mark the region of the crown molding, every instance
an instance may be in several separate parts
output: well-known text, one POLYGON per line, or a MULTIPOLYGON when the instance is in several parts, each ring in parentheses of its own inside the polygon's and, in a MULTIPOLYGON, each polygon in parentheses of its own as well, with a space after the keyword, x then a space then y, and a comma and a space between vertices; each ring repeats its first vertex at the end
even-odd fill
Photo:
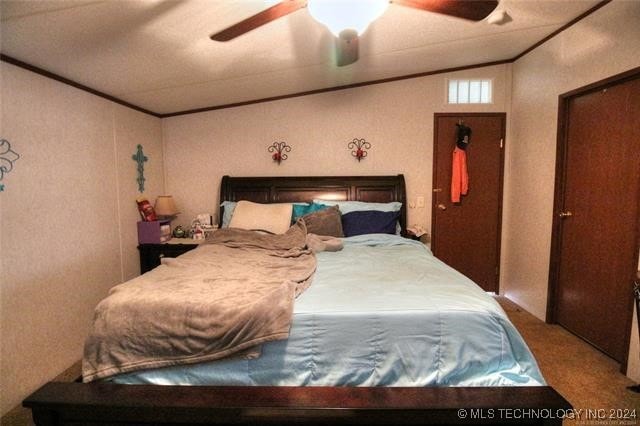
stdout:
POLYGON ((405 75, 343 85, 294 93, 283 95, 240 102, 207 107, 200 108, 181 111, 171 113, 161 114, 161 118, 197 113, 215 110, 224 109, 280 100, 329 92, 350 89, 365 86, 379 84, 423 77, 438 74, 485 67, 503 64, 513 62, 509 59, 465 66, 437 70, 417 73, 405 75))
POLYGON ((116 97, 97 90, 49 71, 44 69, 22 61, 2 53, 0 53, 0 61, 5 62, 10 64, 35 73, 51 79, 68 85, 108 100, 135 110, 147 114, 160 118, 160 114, 125 101, 116 97))
POLYGON ((166 113, 158 113, 120 99, 59 75, 4 54, 0 53, 0 61, 5 62, 49 78, 138 111, 160 118, 164 118, 210 111, 237 107, 323 93, 397 81, 416 78, 445 73, 504 64, 513 63, 543 44, 574 25, 612 1, 613 0, 602 0, 591 8, 512 58, 497 61, 416 73, 331 87, 282 95, 239 102, 166 113))
POLYGON ((522 52, 511 59, 511 63, 516 61, 527 54, 546 42, 577 23, 601 8, 613 0, 603 0, 591 8, 547 36, 531 46, 522 52))

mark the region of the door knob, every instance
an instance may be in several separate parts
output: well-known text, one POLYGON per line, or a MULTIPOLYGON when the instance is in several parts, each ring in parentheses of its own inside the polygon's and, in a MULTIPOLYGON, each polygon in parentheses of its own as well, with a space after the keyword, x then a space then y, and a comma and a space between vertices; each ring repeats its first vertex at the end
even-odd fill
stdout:
POLYGON ((447 209, 447 207, 443 204, 438 204, 437 207, 438 209, 443 210, 443 211, 447 209))
POLYGON ((570 211, 563 211, 565 212, 560 212, 559 215, 560 218, 564 218, 573 216, 573 213, 570 211))
POLYGON ((434 188, 433 191, 434 193, 438 193, 443 191, 443 189, 441 188, 434 188))

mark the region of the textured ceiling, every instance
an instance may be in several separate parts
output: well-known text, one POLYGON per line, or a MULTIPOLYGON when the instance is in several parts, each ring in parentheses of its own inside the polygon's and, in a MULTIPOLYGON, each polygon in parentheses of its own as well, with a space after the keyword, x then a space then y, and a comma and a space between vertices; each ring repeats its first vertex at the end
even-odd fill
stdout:
POLYGON ((138 106, 161 114, 240 102, 436 70, 510 59, 597 4, 599 0, 501 0, 498 8, 506 11, 513 20, 503 25, 491 25, 485 21, 471 22, 391 4, 383 16, 373 23, 360 39, 360 59, 354 64, 339 68, 334 65, 334 40, 329 31, 312 19, 305 8, 225 43, 210 41, 210 35, 270 6, 277 1, 241 0, 204 0, 164 1, 154 0, 118 1, 60 0, 43 2, 2 0, 0 4, 2 53, 138 106))

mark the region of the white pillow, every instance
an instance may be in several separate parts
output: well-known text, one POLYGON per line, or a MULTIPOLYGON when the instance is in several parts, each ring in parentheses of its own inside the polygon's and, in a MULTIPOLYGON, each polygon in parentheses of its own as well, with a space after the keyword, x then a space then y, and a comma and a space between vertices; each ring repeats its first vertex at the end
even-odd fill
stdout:
POLYGON ((261 230, 271 232, 275 234, 284 234, 289 228, 291 223, 292 211, 292 204, 288 203, 272 204, 261 204, 243 200, 238 202, 235 207, 229 226, 231 228, 238 228, 250 230, 261 230))

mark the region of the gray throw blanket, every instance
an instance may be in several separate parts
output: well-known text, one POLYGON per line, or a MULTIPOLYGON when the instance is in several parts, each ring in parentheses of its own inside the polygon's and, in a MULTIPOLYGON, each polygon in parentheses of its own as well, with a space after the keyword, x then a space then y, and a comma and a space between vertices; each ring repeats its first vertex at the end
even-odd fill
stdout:
POLYGON ((300 220, 283 235, 262 235, 255 232, 236 229, 218 230, 207 243, 141 276, 113 288, 108 296, 96 307, 93 328, 85 344, 83 363, 83 381, 87 382, 121 373, 153 368, 215 360, 240 353, 259 344, 288 337, 292 316, 294 299, 308 287, 316 268, 315 255, 306 248, 306 227, 300 220))
POLYGON ((333 252, 342 250, 343 245, 342 241, 338 238, 330 236, 325 236, 313 234, 307 234, 306 239, 306 244, 308 249, 315 253, 325 251, 333 252))

